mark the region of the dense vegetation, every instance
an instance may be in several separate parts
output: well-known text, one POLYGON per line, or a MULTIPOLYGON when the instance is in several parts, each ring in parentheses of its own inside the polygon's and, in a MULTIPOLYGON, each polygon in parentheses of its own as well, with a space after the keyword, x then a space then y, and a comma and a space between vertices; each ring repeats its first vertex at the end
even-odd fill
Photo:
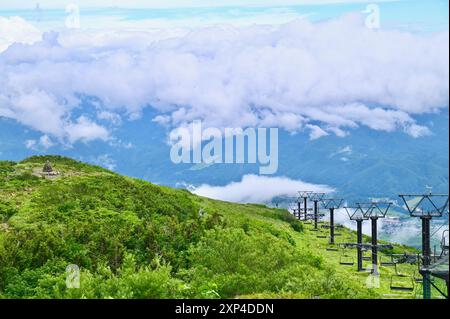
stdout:
MULTIPOLYGON (((226 298, 243 297, 328 298, 381 298, 386 290, 383 282, 380 289, 369 289, 364 285, 368 274, 358 273, 352 268, 338 267, 339 254, 324 251, 325 244, 285 210, 268 208, 261 205, 242 205, 212 200, 196 196, 184 190, 176 190, 121 176, 101 168, 85 164, 66 158, 54 157, 32 157, 20 162, 0 162, 0 298, 226 298), (81 288, 69 290, 66 285, 66 266, 74 263, 81 268, 81 288), (43 178, 40 173, 46 160, 50 160, 60 175, 43 178)), ((350 240, 355 236, 353 232, 344 229, 343 239, 350 240)), ((402 251, 403 247, 395 247, 396 251, 402 251)))

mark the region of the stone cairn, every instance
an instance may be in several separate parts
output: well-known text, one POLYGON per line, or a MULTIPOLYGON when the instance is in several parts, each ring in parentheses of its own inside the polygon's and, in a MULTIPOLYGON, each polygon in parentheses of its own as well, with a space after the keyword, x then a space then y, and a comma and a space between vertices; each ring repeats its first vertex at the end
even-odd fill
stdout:
POLYGON ((59 175, 59 172, 53 170, 51 163, 47 160, 46 163, 45 163, 42 171, 44 175, 50 176, 54 176, 59 175))

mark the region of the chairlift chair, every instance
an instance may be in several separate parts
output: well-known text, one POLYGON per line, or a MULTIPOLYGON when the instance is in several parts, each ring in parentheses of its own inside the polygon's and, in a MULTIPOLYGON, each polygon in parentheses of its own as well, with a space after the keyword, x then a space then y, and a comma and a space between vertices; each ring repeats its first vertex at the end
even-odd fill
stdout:
POLYGON ((413 277, 415 282, 418 283, 423 283, 423 278, 419 273, 418 271, 414 271, 413 277))
POLYGON ((391 290, 408 292, 414 291, 415 285, 415 280, 411 277, 407 275, 403 274, 396 274, 391 276, 390 283, 390 288, 391 290))
POLYGON ((442 235, 441 244, 440 242, 441 250, 441 256, 443 256, 448 255, 449 247, 449 230, 447 229, 443 231, 442 235))
POLYGON ((369 251, 366 249, 364 249, 363 252, 362 260, 365 261, 371 261, 372 259, 371 255, 367 256, 364 255, 366 251, 369 251))
POLYGON ((398 267, 398 263, 395 263, 395 274, 391 275, 390 282, 390 289, 393 290, 398 291, 409 292, 414 291, 416 281, 415 278, 414 273, 413 276, 412 276, 402 273, 400 273, 398 267))
POLYGON ((416 254, 411 254, 405 253, 403 254, 392 254, 391 256, 396 264, 403 264, 407 263, 412 265, 413 264, 417 264, 418 262, 418 255, 416 254))
POLYGON ((355 264, 354 259, 354 257, 349 255, 344 251, 344 253, 340 256, 340 260, 339 261, 340 265, 354 266, 353 265, 355 264))
POLYGON ((395 266, 396 264, 395 260, 394 260, 393 256, 381 256, 380 259, 380 265, 383 266, 395 266))

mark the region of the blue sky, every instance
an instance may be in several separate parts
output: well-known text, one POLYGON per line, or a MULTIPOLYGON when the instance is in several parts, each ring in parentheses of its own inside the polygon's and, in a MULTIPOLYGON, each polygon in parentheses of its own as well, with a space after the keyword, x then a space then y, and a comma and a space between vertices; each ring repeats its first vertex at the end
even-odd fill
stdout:
POLYGON ((315 1, 284 1, 280 2, 268 1, 126 1, 79 1, 79 28, 69 28, 67 22, 74 12, 67 12, 63 1, 40 1, 38 11, 34 1, 2 2, 0 6, 0 64, 3 72, 0 87, 0 116, 11 118, 42 133, 41 144, 46 146, 98 140, 109 141, 114 137, 114 127, 125 121, 134 121, 147 107, 157 111, 152 121, 169 128, 183 127, 197 117, 218 127, 270 126, 275 125, 292 133, 309 132, 311 139, 332 135, 345 136, 348 129, 360 125, 387 132, 400 130, 415 138, 431 134, 431 128, 415 121, 416 115, 434 112, 448 108, 448 1, 397 1, 315 1), (371 28, 367 19, 379 12, 380 28, 371 28))
MULTIPOLYGON (((262 23, 267 24, 282 23, 305 17, 312 21, 316 21, 336 17, 348 12, 362 12, 368 4, 377 4, 380 10, 381 27, 408 30, 415 32, 433 32, 448 29, 448 1, 438 0, 425 1, 421 0, 377 1, 325 0, 321 1, 289 0, 274 1, 250 0, 231 0, 225 1, 201 0, 187 1, 183 0, 165 1, 158 0, 140 1, 88 1, 81 0, 69 2, 79 5, 81 14, 81 28, 133 28, 133 24, 142 26, 142 21, 147 21, 146 27, 179 27, 205 25, 221 23, 244 24, 253 24, 262 23)), ((32 21, 37 19, 35 8, 38 2, 41 9, 39 24, 42 29, 59 29, 64 28, 64 18, 67 14, 65 10, 68 2, 52 0, 32 1, 19 0, 15 2, 0 0, 0 16, 20 16, 32 21)))
POLYGON ((449 86, 448 1, 430 0, 377 1, 225 0, 152 0, 148 1, 52 0, 0 0, 0 159, 18 160, 34 154, 61 154, 154 182, 173 186, 194 185, 202 195, 228 194, 227 200, 265 201, 275 196, 296 194, 298 188, 325 185, 352 196, 391 195, 401 191, 422 191, 426 184, 448 192, 448 112, 449 86), (276 127, 280 129, 280 168, 275 179, 250 175, 256 172, 254 166, 218 165, 195 167, 174 165, 170 160, 169 132, 188 126, 195 119, 201 119, 206 127, 276 127), (80 29, 67 28, 67 3, 79 4, 80 29), (379 10, 380 28, 368 28, 367 19, 373 12, 365 12, 369 4, 376 4, 379 10), (265 198, 254 198, 255 189, 260 189, 265 198))

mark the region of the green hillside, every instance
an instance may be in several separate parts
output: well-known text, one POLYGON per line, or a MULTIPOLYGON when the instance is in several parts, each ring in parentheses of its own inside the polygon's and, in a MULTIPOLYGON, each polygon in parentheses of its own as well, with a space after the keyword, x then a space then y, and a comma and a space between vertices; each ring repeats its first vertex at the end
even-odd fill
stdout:
MULTIPOLYGON (((20 162, 0 162, 0 298, 260 298, 411 298, 421 289, 416 283, 416 292, 391 292, 389 286, 393 267, 381 267, 381 287, 376 289, 366 288, 368 273, 357 273, 354 266, 345 266, 338 264, 344 253, 354 257, 355 251, 325 251, 327 239, 318 239, 310 224, 299 222, 286 211, 253 204, 242 205, 203 198, 192 194, 185 190, 177 190, 122 176, 101 168, 60 157, 32 157, 20 162), (81 288, 69 290, 66 285, 66 266, 74 263, 81 268, 81 288), (59 176, 41 176, 42 168, 48 159, 59 176)), ((352 243, 356 233, 344 228, 338 241, 352 243)), ((405 265, 400 271, 407 275, 406 280, 413 278, 415 266, 405 265)), ((412 251, 408 248, 395 246, 395 252, 412 251)))

